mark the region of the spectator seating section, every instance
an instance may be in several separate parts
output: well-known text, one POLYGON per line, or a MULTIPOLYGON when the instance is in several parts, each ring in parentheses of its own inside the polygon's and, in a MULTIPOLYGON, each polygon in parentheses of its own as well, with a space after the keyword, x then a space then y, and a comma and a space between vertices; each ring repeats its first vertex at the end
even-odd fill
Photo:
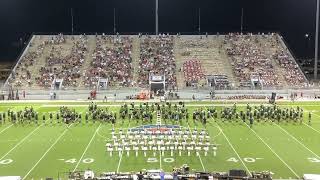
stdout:
POLYGON ((55 79, 63 79, 63 89, 96 88, 100 78, 107 79, 109 87, 132 87, 149 88, 149 75, 164 75, 166 79, 166 85, 168 89, 184 88, 188 82, 203 79, 208 75, 214 75, 219 86, 236 88, 243 87, 249 87, 251 83, 251 76, 258 75, 264 88, 281 87, 306 87, 308 83, 304 75, 283 42, 279 35, 273 33, 256 35, 250 34, 243 35, 238 33, 231 33, 226 35, 194 36, 175 36, 162 34, 155 36, 125 36, 119 35, 115 36, 99 35, 35 35, 29 46, 17 65, 15 70, 7 81, 10 86, 26 89, 50 89, 55 79))

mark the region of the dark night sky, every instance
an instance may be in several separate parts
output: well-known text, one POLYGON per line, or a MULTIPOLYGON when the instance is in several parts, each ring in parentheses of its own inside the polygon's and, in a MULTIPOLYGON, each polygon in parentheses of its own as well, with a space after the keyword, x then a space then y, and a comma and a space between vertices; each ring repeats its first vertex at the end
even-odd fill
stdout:
MULTIPOLYGON (((308 32, 314 39, 316 0, 203 0, 159 0, 159 32, 181 32, 196 33, 198 29, 198 9, 201 8, 201 31, 214 33, 219 32, 236 32, 240 31, 240 26, 241 8, 244 8, 244 32, 261 32, 276 31, 282 34, 296 57, 313 57, 314 40, 310 40, 309 45, 304 36, 308 32)), ((113 8, 116 8, 116 19, 117 29, 120 33, 139 32, 154 32, 155 27, 154 22, 155 0, 0 0, 0 22, 1 26, 0 31, 0 60, 14 61, 22 50, 19 47, 19 38, 27 39, 32 32, 42 32, 46 33, 53 32, 71 32, 71 22, 70 9, 74 8, 74 16, 75 32, 113 32, 113 8)))

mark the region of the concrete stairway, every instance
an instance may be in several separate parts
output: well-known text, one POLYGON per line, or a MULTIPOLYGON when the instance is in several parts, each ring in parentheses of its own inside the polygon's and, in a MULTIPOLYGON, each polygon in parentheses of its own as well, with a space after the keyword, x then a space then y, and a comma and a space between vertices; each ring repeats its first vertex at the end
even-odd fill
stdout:
POLYGON ((88 40, 87 45, 88 50, 85 57, 85 60, 80 69, 82 75, 81 77, 81 83, 79 83, 79 87, 84 87, 85 76, 83 76, 86 72, 90 67, 93 60, 92 55, 96 47, 96 37, 94 36, 88 36, 88 40))
POLYGON ((182 72, 183 63, 185 60, 185 56, 184 58, 181 54, 182 52, 179 47, 180 47, 181 43, 181 39, 179 38, 175 38, 174 40, 174 44, 173 51, 176 62, 176 66, 177 66, 176 70, 177 85, 179 89, 181 89, 185 86, 184 77, 183 70, 182 72))
POLYGON ((133 39, 132 44, 132 55, 131 53, 132 58, 133 76, 133 81, 136 82, 138 81, 139 76, 138 72, 139 68, 140 56, 140 40, 136 35, 133 39))
MULTIPOLYGON (((210 36, 210 37, 203 39, 196 38, 192 37, 181 37, 181 39, 176 38, 175 49, 175 55, 177 62, 177 66, 179 70, 183 66, 183 62, 190 59, 196 59, 200 60, 205 74, 214 74, 227 75, 231 83, 238 83, 233 73, 231 64, 224 48, 220 48, 221 43, 223 43, 223 38, 214 37, 210 36), (191 47, 184 47, 185 43, 190 44, 195 44, 191 47), (182 53, 187 51, 191 54, 183 56, 182 57, 182 53)), ((184 87, 184 76, 182 71, 177 74, 178 83, 178 87, 180 88, 184 87)))

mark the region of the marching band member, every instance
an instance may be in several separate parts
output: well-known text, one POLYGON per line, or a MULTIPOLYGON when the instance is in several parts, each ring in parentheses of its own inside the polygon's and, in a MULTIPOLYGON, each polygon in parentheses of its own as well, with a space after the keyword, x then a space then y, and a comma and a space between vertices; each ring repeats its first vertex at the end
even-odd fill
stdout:
POLYGON ((135 152, 136 158, 138 155, 139 147, 136 143, 133 147, 133 149, 135 152))
POLYGON ((110 143, 107 147, 107 151, 109 152, 110 158, 112 156, 113 148, 113 147, 110 143))
POLYGON ((178 148, 179 152, 179 156, 181 156, 182 153, 181 152, 183 149, 183 147, 181 143, 179 143, 178 148))
POLYGON ((206 152, 204 152, 206 157, 209 150, 209 146, 207 144, 204 148, 203 146, 203 150, 206 152))
POLYGON ((215 146, 212 147, 213 151, 213 155, 216 156, 216 153, 217 147, 215 146))
POLYGON ((126 143, 125 148, 126 152, 128 157, 129 157, 129 154, 131 149, 129 145, 127 144, 126 143))
POLYGON ((194 149, 192 145, 188 145, 187 148, 188 153, 187 151, 188 155, 189 157, 190 155, 190 151, 192 151, 194 149))

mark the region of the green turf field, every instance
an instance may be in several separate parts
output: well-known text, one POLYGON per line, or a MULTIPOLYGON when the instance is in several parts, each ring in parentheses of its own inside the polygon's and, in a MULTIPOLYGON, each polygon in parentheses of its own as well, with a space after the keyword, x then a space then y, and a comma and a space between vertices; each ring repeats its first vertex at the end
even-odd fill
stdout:
MULTIPOLYGON (((98 173, 108 171, 116 171, 120 172, 137 171, 144 169, 162 169, 169 172, 174 167, 179 167, 184 164, 188 164, 192 170, 207 171, 227 171, 231 169, 242 169, 249 172, 269 170, 274 173, 273 178, 301 178, 303 174, 311 173, 320 174, 320 103, 309 102, 301 103, 283 103, 282 106, 292 106, 300 105, 305 111, 305 119, 309 110, 313 113, 311 126, 304 120, 304 124, 283 122, 279 124, 270 122, 256 122, 252 128, 241 122, 223 122, 219 119, 210 121, 205 127, 200 123, 195 123, 190 119, 188 125, 184 120, 180 125, 187 128, 205 128, 209 131, 212 142, 219 144, 216 157, 209 153, 207 157, 202 154, 188 156, 184 153, 180 157, 177 153, 172 157, 168 151, 163 156, 158 153, 155 157, 150 151, 146 158, 142 154, 135 158, 133 154, 129 156, 124 155, 120 157, 115 153, 111 158, 105 148, 106 140, 111 138, 111 123, 84 123, 70 125, 47 122, 43 124, 41 120, 39 125, 33 124, 12 124, 7 122, 0 126, 0 176, 7 176, 11 175, 20 176, 26 179, 39 179, 47 177, 59 178, 65 178, 65 172, 79 170, 91 169, 98 173)), ((84 114, 87 109, 87 103, 55 102, 56 103, 43 102, 34 104, 12 103, 0 103, 0 111, 5 113, 8 109, 17 110, 21 109, 28 105, 32 105, 37 111, 42 113, 57 112, 60 106, 67 104, 84 114)), ((134 121, 118 121, 115 128, 126 128, 140 126, 134 121)), ((193 109, 213 105, 206 103, 188 103, 189 113, 193 109)), ((118 112, 120 103, 106 103, 110 110, 118 112)), ((227 105, 219 103, 215 107, 227 105)), ((166 124, 175 124, 173 121, 166 124)))

